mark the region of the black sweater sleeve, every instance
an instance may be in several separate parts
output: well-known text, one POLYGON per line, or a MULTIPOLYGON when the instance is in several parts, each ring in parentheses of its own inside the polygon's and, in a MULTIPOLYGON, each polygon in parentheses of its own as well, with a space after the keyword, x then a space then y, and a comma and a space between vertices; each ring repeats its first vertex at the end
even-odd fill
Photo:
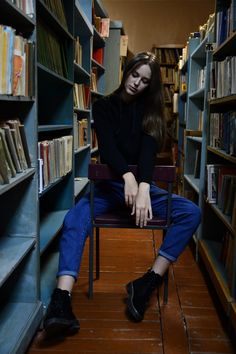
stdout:
POLYGON ((140 154, 139 156, 138 167, 138 183, 142 182, 151 183, 152 179, 153 169, 155 164, 157 149, 157 143, 154 137, 151 136, 144 133, 143 136, 140 154))
POLYGON ((94 124, 97 136, 99 151, 102 162, 106 163, 120 176, 129 171, 128 165, 125 159, 117 148, 115 140, 115 127, 113 122, 111 121, 113 112, 112 113, 111 104, 107 101, 109 100, 105 98, 96 101, 93 105, 92 111, 94 122, 94 124))

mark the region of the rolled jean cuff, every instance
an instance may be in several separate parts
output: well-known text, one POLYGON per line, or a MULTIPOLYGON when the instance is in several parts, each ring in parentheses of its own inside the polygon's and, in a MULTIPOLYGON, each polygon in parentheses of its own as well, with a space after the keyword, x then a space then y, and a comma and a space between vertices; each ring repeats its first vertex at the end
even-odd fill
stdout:
POLYGON ((69 276, 72 276, 75 280, 76 281, 78 276, 76 272, 72 271, 61 271, 57 273, 57 278, 61 276, 67 276, 65 275, 69 276))
POLYGON ((165 258, 171 262, 174 262, 178 259, 174 257, 169 255, 169 254, 166 253, 161 250, 159 250, 158 252, 158 256, 159 255, 165 258))

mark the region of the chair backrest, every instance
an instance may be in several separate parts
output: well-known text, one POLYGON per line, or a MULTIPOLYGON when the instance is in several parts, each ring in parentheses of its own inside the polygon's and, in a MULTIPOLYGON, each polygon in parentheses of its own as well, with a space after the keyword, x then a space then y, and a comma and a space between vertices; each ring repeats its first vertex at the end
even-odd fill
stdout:
MULTIPOLYGON (((120 179, 108 165, 104 164, 100 164, 94 163, 96 164, 89 164, 88 174, 88 178, 91 180, 116 180, 120 179)), ((174 166, 168 166, 162 165, 164 166, 154 166, 152 180, 153 178, 153 182, 158 180, 164 182, 171 183, 175 182, 176 176, 176 167, 174 166)), ((136 165, 129 165, 129 170, 133 173, 136 178, 137 176, 138 170, 136 165)))

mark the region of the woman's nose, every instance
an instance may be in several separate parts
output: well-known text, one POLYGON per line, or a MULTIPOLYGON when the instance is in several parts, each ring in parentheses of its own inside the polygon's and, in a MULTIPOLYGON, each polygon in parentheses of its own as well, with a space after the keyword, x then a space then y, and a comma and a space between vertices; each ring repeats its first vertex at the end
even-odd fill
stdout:
POLYGON ((139 86, 140 82, 140 78, 137 78, 134 83, 136 85, 134 86, 139 86))

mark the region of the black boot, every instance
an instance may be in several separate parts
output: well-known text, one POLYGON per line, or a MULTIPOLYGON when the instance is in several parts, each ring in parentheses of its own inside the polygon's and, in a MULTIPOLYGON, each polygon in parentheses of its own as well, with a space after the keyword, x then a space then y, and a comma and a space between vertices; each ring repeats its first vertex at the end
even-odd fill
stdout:
POLYGON ((69 334, 73 334, 77 333, 80 327, 79 322, 76 318, 72 311, 71 302, 71 297, 68 291, 56 288, 53 293, 51 297, 51 301, 47 309, 46 314, 44 320, 44 328, 47 334, 51 336, 57 334, 65 335, 69 334))
POLYGON ((147 304, 153 291, 162 283, 162 277, 158 274, 153 271, 149 271, 142 276, 142 277, 130 282, 126 286, 127 294, 128 292, 127 307, 128 315, 137 322, 142 321, 143 319, 147 304))

